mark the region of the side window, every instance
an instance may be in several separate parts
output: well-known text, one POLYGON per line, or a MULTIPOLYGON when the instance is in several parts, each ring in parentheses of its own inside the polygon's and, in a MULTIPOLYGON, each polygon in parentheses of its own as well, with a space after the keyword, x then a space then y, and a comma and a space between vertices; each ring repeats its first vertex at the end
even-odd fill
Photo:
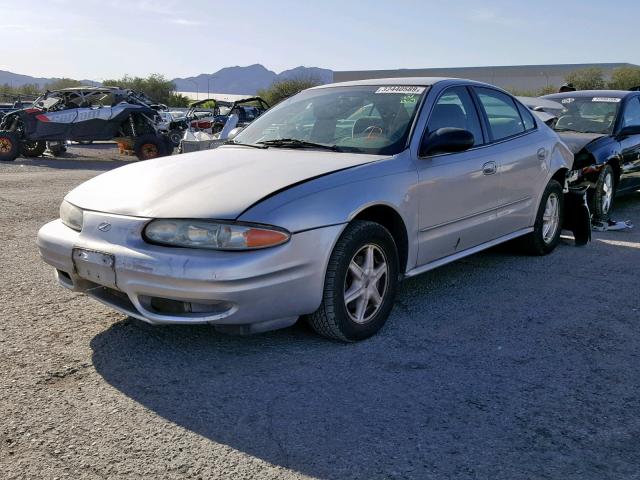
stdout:
POLYGON ((499 140, 525 132, 525 128, 515 103, 511 97, 501 92, 495 90, 479 87, 476 91, 481 104, 486 114, 493 140, 499 140))
POLYGON ((632 126, 640 126, 640 101, 638 97, 637 97, 630 100, 625 109, 623 116, 623 127, 632 126))
POLYGON ((465 87, 452 87, 444 92, 437 101, 431 113, 427 126, 427 134, 431 133, 441 128, 458 128, 468 130, 474 135, 475 141, 475 145, 481 145, 483 143, 483 137, 479 119, 473 102, 470 95, 465 87))
POLYGON ((525 106, 521 104, 516 102, 521 117, 526 131, 533 130, 536 126, 536 124, 532 114, 525 106))

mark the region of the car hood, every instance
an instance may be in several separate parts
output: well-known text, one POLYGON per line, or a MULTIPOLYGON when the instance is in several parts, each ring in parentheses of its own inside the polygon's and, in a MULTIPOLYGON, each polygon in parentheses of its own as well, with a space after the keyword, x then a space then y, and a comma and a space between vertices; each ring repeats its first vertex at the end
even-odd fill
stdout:
POLYGON ((567 132, 556 132, 566 145, 568 146, 572 153, 576 154, 580 152, 583 148, 592 142, 607 135, 601 134, 589 133, 567 132))
POLYGON ((293 185, 334 172, 380 160, 382 156, 301 149, 282 149, 278 148, 260 149, 237 146, 224 146, 217 149, 144 161, 125 166, 100 175, 82 184, 67 195, 66 200, 83 209, 123 215, 160 218, 202 218, 235 219, 244 211, 262 199, 293 185))

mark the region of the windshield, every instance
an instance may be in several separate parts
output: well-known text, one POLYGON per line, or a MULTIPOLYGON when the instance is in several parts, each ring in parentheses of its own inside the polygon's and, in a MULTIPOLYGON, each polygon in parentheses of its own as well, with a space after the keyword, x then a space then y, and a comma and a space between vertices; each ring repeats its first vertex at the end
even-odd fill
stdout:
POLYGON ((620 98, 594 97, 574 97, 568 96, 561 98, 553 98, 553 100, 560 103, 563 108, 558 114, 558 119, 554 127, 555 131, 573 131, 583 133, 591 133, 612 134, 621 100, 620 98))
POLYGON ((257 144, 267 142, 271 146, 299 147, 303 144, 310 148, 314 144, 331 147, 338 151, 361 153, 392 155, 404 150, 413 120, 427 88, 423 86, 353 86, 349 87, 332 87, 308 90, 288 99, 260 116, 234 139, 234 143, 257 144), (280 143, 276 140, 288 140, 280 143))

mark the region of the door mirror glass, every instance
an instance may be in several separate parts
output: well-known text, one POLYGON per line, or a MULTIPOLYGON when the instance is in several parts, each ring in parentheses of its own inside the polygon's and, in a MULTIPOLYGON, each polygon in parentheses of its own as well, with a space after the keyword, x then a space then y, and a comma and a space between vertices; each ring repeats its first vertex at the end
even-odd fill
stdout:
POLYGON ((461 152, 469 149, 474 146, 475 140, 474 136, 470 131, 458 128, 452 128, 441 128, 431 133, 424 138, 420 150, 420 155, 422 157, 439 154, 461 152))

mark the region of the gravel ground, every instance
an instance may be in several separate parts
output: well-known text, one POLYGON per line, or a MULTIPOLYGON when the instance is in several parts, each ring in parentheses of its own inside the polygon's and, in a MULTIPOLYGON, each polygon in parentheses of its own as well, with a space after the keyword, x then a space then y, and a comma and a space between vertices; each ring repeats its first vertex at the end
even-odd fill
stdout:
MULTIPOLYGON (((474 256, 405 282, 387 327, 373 339, 354 345, 335 344, 317 337, 304 325, 252 337, 227 337, 205 327, 152 327, 114 312, 85 297, 55 286, 52 269, 40 261, 34 241, 39 226, 56 216, 62 196, 81 181, 125 162, 107 145, 71 148, 67 159, 22 160, 0 166, 0 264, 2 268, 0 343, 0 469, 2 478, 49 478, 402 479, 640 479, 640 290, 637 273, 640 260, 640 229, 595 235, 593 244, 579 249, 566 242, 549 257, 522 257, 504 247, 474 256)), ((618 201, 616 216, 640 224, 640 193, 618 201)))

